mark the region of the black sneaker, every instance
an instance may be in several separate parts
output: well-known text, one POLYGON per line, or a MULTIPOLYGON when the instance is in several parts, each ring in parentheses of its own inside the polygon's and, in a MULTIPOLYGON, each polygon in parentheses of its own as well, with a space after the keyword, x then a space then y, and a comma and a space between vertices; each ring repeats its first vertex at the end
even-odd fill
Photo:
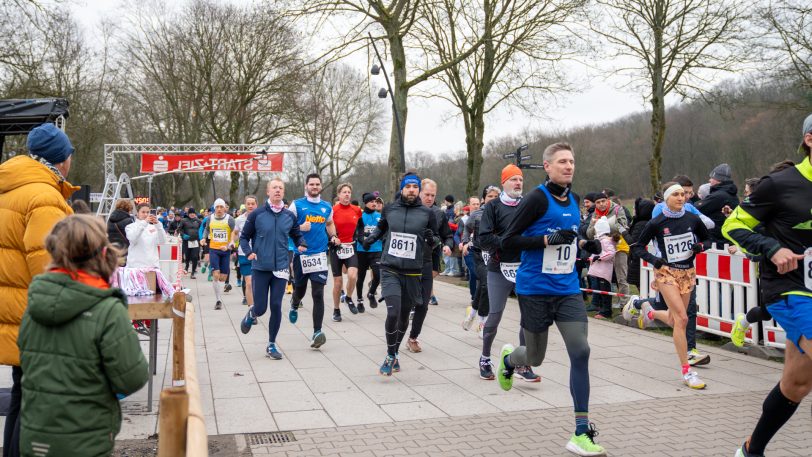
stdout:
POLYGON ((196 279, 196 277, 195 273, 193 273, 190 275, 190 279, 196 279))
POLYGON ((222 308, 222 302, 218 300, 215 305, 214 309, 217 310, 221 310, 222 308))
POLYGON ((359 313, 364 313, 365 311, 365 307, 363 301, 359 300, 358 304, 357 305, 357 309, 359 313))
POLYGON ((377 299, 373 293, 368 293, 367 296, 368 301, 369 299, 369 303, 371 308, 376 308, 378 304, 377 299))
POLYGON ((232 286, 228 283, 225 283, 223 292, 230 292, 232 290, 232 286))
POLYGON ((342 320, 340 310, 334 310, 333 316, 332 319, 335 322, 341 322, 342 320))
POLYGON ((492 364, 490 358, 486 358, 481 356, 479 361, 480 371, 480 378, 484 380, 494 380, 495 376, 492 368, 492 364))
POLYGON ((358 309, 351 298, 351 297, 347 296, 346 295, 344 300, 352 314, 358 314, 359 310, 358 309))

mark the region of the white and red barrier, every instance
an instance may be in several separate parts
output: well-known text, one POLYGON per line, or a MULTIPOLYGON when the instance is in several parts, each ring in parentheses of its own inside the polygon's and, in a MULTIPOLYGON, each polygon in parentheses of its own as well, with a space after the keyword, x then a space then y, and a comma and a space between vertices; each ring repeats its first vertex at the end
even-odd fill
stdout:
MULTIPOLYGON (((696 295, 698 308, 697 319, 697 329, 729 338, 736 315, 743 313, 759 305, 758 297, 759 289, 756 265, 740 253, 731 255, 725 250, 711 249, 696 256, 695 264, 697 277, 696 295)), ((783 348, 785 339, 784 332, 776 322, 762 324, 765 345, 783 348)), ((641 297, 655 296, 657 292, 650 289, 650 283, 654 280, 653 267, 645 261, 641 261, 640 284, 641 297)), ((754 324, 746 333, 746 342, 758 344, 758 324, 754 324)))
POLYGON ((173 284, 176 290, 181 290, 181 281, 183 274, 182 255, 182 251, 180 239, 175 237, 168 237, 167 243, 158 244, 159 258, 159 266, 162 272, 170 281, 174 280, 173 284))

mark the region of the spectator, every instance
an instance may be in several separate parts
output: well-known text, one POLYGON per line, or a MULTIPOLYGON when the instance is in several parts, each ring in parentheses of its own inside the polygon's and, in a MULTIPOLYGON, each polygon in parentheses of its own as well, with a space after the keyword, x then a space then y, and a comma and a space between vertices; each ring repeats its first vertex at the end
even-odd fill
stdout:
MULTIPOLYGON (((652 215, 655 205, 654 201, 642 198, 638 198, 635 202, 635 214, 630 227, 627 237, 624 237, 629 245, 636 243, 648 221, 652 219, 652 215)), ((630 284, 634 284, 639 290, 640 286, 640 258, 634 255, 630 251, 629 260, 629 264, 627 277, 630 284)))
POLYGON ((34 276, 43 273, 50 259, 45 249, 45 238, 57 222, 73 212, 66 200, 78 189, 65 180, 71 166, 74 149, 66 134, 53 124, 47 123, 32 129, 28 136, 27 145, 31 156, 18 155, 0 165, 0 210, 3 214, 0 223, 0 290, 4 299, 0 302, 0 364, 12 366, 12 381, 11 400, 5 422, 3 451, 4 455, 19 456, 19 416, 22 396, 21 389, 22 372, 17 342, 20 323, 27 304, 27 290, 34 276))
MULTIPOLYGON (((596 285, 594 288, 599 291, 610 292, 614 266, 614 258, 616 251, 616 241, 613 239, 619 237, 619 234, 615 234, 614 238, 610 234, 611 228, 606 216, 602 216, 594 225, 595 236, 600 241, 602 249, 600 254, 597 254, 590 257, 590 265, 588 273, 592 283, 596 285)), ((593 307, 597 308, 598 313, 594 317, 598 319, 603 319, 612 318, 612 296, 594 293, 592 303, 593 307)))
POLYGON ((82 200, 73 200, 71 203, 71 207, 75 215, 76 214, 90 214, 91 210, 87 203, 82 200))
POLYGON ((453 221, 455 217, 455 200, 454 196, 449 194, 450 195, 445 196, 443 206, 445 207, 446 215, 449 221, 453 221))
POLYGON ((701 200, 707 197, 710 193, 710 183, 704 183, 698 187, 697 196, 699 200, 701 200))
POLYGON ((115 208, 108 218, 107 225, 107 233, 109 241, 117 248, 121 256, 120 265, 126 264, 126 258, 129 245, 129 241, 126 235, 126 227, 135 221, 131 214, 133 209, 133 205, 129 199, 118 199, 115 204, 115 208))
POLYGON ((159 263, 158 244, 166 242, 166 235, 154 212, 150 208, 148 204, 143 203, 136 206, 136 216, 137 220, 127 226, 125 231, 130 244, 127 259, 127 266, 137 268, 159 268, 159 263))
POLYGON ((727 206, 732 210, 738 206, 739 202, 737 195, 738 190, 732 179, 732 172, 731 167, 727 164, 723 163, 714 168, 710 175, 709 183, 711 187, 709 195, 695 204, 695 207, 714 222, 715 226, 709 230, 711 237, 711 241, 719 248, 727 242, 722 235, 721 228, 726 218, 723 209, 727 206))
POLYGON ((22 367, 25 373, 20 438, 22 455, 102 456, 111 454, 121 425, 121 412, 116 396, 133 394, 147 382, 149 375, 148 365, 128 316, 124 293, 119 289, 111 289, 108 282, 118 263, 118 254, 105 235, 105 228, 102 221, 90 215, 75 215, 59 221, 45 241, 45 247, 52 260, 47 273, 37 276, 30 285, 28 308, 22 320, 19 337, 22 367))
POLYGON ((168 226, 167 233, 173 236, 177 236, 181 226, 182 218, 181 214, 178 212, 176 212, 173 219, 169 222, 168 226))

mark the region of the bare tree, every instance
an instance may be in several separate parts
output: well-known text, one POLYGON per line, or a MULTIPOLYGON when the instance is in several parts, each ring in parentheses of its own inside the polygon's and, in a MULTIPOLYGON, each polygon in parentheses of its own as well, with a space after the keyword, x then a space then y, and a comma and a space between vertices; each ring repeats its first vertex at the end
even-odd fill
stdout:
POLYGON ((812 90, 812 4, 804 0, 774 0, 760 10, 760 16, 768 37, 767 48, 773 51, 778 51, 776 58, 779 68, 793 79, 797 79, 808 88, 812 90))
POLYGON ((323 68, 310 79, 297 105, 298 107, 294 116, 294 129, 298 135, 314 146, 313 167, 323 177, 325 189, 332 188, 333 196, 340 181, 350 173, 357 159, 362 153, 367 152, 380 140, 381 126, 380 118, 383 108, 379 102, 371 97, 368 79, 348 66, 334 63, 323 68))
POLYGON ((415 62, 422 61, 426 56, 414 34, 414 27, 417 22, 425 20, 423 12, 439 4, 439 0, 299 0, 302 6, 295 14, 299 16, 317 17, 317 29, 325 29, 346 30, 339 39, 338 44, 327 51, 326 55, 333 57, 341 56, 366 46, 366 33, 374 28, 383 29, 383 35, 376 38, 385 40, 392 61, 394 100, 402 131, 398 132, 396 124, 392 124, 388 162, 389 170, 388 183, 394 190, 400 170, 400 153, 399 138, 405 138, 408 109, 407 100, 410 90, 419 84, 455 65, 469 56, 482 42, 481 38, 471 43, 457 55, 454 59, 414 71, 418 67, 415 62), (408 53, 413 47, 415 52, 408 53))
POLYGON ((542 95, 565 90, 563 76, 558 70, 558 64, 577 50, 576 38, 568 29, 568 22, 585 6, 585 0, 443 0, 440 5, 432 5, 425 10, 426 21, 416 24, 426 49, 437 61, 434 65, 456 61, 457 57, 481 38, 482 43, 469 57, 455 65, 446 67, 440 76, 450 95, 441 95, 460 109, 465 127, 467 158, 467 173, 466 194, 475 195, 479 189, 483 158, 485 116, 505 101, 532 112, 537 106, 542 95))
POLYGON ((600 8, 598 15, 602 20, 593 27, 612 47, 617 54, 613 57, 633 63, 619 72, 629 72, 637 83, 642 82, 646 92, 645 96, 651 105, 651 158, 649 162, 651 191, 656 191, 660 184, 663 146, 666 132, 665 98, 673 93, 686 97, 704 93, 704 85, 720 72, 732 71, 742 60, 735 50, 740 45, 746 18, 750 8, 748 0, 596 0, 600 8))

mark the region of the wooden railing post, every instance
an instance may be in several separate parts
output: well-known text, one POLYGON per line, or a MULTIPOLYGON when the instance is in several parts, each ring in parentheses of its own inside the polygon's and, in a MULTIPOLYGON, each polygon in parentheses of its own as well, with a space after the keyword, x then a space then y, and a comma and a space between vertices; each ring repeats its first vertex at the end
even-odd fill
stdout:
POLYGON ((172 387, 162 390, 160 398, 158 457, 184 457, 186 453, 187 438, 186 429, 188 416, 189 400, 185 387, 172 387))
MULTIPOLYGON (((173 302, 173 352, 172 387, 184 387, 186 383, 185 357, 186 298, 184 292, 176 292, 173 296, 172 302, 173 302)), ((194 350, 194 346, 189 349, 194 350)))

